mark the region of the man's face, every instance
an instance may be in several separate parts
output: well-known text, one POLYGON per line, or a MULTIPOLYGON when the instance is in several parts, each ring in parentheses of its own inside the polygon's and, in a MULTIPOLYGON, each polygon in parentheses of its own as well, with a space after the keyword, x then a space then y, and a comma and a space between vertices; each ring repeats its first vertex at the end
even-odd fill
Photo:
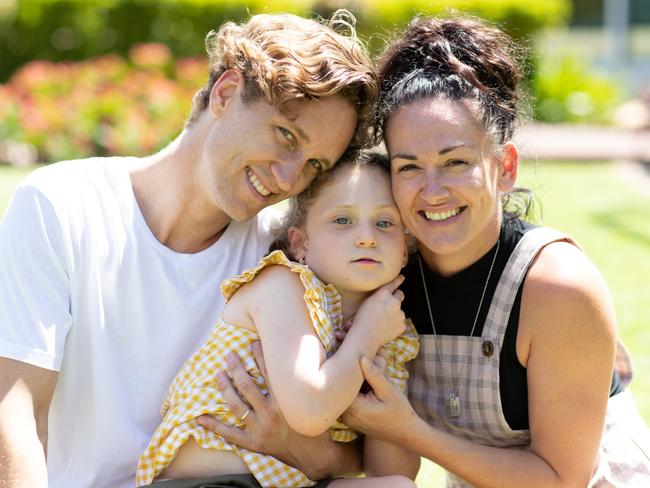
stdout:
POLYGON ((213 203, 230 218, 240 221, 252 218, 263 208, 297 194, 307 187, 319 171, 326 171, 332 167, 342 154, 352 139, 356 127, 357 115, 351 104, 341 96, 336 95, 317 100, 297 101, 289 104, 283 112, 262 99, 244 102, 241 97, 241 88, 233 88, 232 92, 224 91, 225 97, 220 95, 210 102, 221 104, 209 109, 214 119, 205 141, 201 158, 200 185, 206 188, 213 203))

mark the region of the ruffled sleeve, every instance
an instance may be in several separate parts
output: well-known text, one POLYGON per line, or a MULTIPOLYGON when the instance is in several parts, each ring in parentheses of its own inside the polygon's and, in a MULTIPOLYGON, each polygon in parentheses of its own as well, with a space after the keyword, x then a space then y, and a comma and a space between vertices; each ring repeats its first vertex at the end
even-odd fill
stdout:
POLYGON ((409 374, 406 367, 406 363, 414 359, 417 355, 419 351, 419 336, 411 320, 407 318, 406 330, 398 337, 384 346, 387 357, 386 374, 389 381, 403 392, 405 391, 409 374))
POLYGON ((328 356, 332 354, 338 345, 334 335, 335 329, 339 327, 342 320, 341 298, 337 290, 331 285, 325 286, 307 266, 289 260, 282 251, 276 250, 266 256, 254 267, 248 269, 238 276, 224 280, 221 284, 221 291, 226 301, 243 285, 253 280, 257 274, 267 267, 278 265, 286 266, 292 271, 299 274, 301 281, 305 288, 304 300, 309 312, 313 327, 324 347, 325 351, 328 356))

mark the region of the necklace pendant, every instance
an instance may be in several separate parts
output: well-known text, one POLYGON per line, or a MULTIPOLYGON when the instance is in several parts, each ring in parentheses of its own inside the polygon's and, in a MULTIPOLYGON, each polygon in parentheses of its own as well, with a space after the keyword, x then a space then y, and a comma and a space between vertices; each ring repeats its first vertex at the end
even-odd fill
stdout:
POLYGON ((460 398, 454 393, 450 393, 446 400, 446 416, 454 418, 460 417, 461 411, 460 402, 460 398))

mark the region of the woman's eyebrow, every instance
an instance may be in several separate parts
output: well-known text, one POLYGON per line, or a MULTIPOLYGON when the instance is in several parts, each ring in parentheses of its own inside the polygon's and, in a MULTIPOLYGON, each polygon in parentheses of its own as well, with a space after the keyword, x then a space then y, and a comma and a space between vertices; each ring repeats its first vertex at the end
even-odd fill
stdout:
POLYGON ((391 157, 390 160, 397 159, 416 160, 418 159, 416 155, 398 153, 391 157))

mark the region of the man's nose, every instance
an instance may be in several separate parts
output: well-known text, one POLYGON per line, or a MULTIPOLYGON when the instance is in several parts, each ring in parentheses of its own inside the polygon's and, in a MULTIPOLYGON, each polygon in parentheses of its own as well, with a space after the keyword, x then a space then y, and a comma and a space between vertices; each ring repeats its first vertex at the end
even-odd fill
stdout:
POLYGON ((283 192, 288 192, 292 190, 301 177, 305 162, 300 154, 288 154, 271 166, 271 170, 275 179, 278 188, 283 192))

